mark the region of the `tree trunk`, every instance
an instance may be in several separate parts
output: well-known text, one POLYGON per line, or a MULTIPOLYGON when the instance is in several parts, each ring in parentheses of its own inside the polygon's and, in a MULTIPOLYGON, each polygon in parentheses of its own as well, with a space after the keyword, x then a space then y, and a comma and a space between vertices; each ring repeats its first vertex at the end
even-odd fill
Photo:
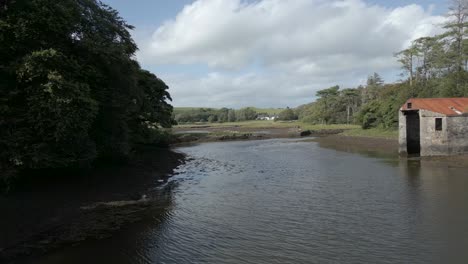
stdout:
POLYGON ((409 65, 409 71, 410 78, 409 80, 411 88, 413 85, 413 80, 414 76, 413 69, 413 55, 411 52, 410 56, 409 65))
POLYGON ((348 126, 350 122, 350 107, 351 106, 347 105, 347 122, 348 126))

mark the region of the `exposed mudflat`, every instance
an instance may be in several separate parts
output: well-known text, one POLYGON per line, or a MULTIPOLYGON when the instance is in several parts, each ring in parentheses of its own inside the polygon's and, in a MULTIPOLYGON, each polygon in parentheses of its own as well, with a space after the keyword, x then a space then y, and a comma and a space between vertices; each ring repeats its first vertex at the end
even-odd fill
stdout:
POLYGON ((301 126, 287 127, 257 127, 257 128, 238 126, 194 126, 192 127, 176 127, 174 130, 176 137, 174 141, 175 144, 195 142, 233 141, 242 140, 254 140, 280 138, 295 138, 305 136, 321 136, 338 134, 343 132, 345 130, 339 129, 305 130, 299 127, 301 126))

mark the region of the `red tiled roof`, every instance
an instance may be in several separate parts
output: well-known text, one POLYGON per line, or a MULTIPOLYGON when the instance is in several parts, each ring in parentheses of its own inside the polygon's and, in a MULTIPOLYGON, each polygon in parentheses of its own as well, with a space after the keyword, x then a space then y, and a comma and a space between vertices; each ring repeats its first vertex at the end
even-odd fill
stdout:
POLYGON ((450 116, 457 115, 468 112, 468 98, 411 98, 402 106, 401 110, 415 110, 422 109, 431 111, 450 116), (410 109, 408 109, 408 103, 411 103, 412 105, 410 109))

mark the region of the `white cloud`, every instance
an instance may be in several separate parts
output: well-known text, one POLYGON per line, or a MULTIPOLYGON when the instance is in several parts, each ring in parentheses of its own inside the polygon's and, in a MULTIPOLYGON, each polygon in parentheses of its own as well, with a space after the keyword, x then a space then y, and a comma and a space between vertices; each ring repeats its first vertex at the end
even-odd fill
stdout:
POLYGON ((392 9, 375 5, 370 5, 361 0, 266 0, 252 1, 230 0, 199 0, 187 6, 172 20, 166 22, 155 31, 151 37, 140 43, 141 52, 137 55, 145 66, 204 64, 212 68, 212 73, 196 78, 182 75, 174 76, 162 76, 170 86, 176 105, 203 105, 208 104, 214 106, 227 105, 238 106, 248 104, 269 104, 273 106, 285 105, 279 101, 296 106, 306 93, 312 96, 316 90, 334 84, 355 85, 366 75, 376 71, 384 74, 395 71, 398 66, 393 57, 394 53, 408 46, 411 41, 417 38, 438 33, 444 18, 432 15, 431 10, 414 4, 392 9), (235 74, 243 71, 254 63, 260 65, 261 73, 255 70, 251 73, 235 74), (296 97, 284 93, 285 89, 289 92, 293 91, 296 97), (236 96, 246 99, 237 101, 236 96))

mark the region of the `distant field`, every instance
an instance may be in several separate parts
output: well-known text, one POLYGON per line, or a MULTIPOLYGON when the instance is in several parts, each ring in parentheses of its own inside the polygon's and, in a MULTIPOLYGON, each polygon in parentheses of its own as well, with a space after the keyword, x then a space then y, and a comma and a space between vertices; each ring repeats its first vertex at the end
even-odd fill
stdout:
POLYGON ((342 133, 346 136, 365 137, 379 138, 394 139, 398 139, 398 130, 385 130, 376 128, 368 129, 365 130, 359 127, 357 127, 359 128, 348 130, 342 133))

